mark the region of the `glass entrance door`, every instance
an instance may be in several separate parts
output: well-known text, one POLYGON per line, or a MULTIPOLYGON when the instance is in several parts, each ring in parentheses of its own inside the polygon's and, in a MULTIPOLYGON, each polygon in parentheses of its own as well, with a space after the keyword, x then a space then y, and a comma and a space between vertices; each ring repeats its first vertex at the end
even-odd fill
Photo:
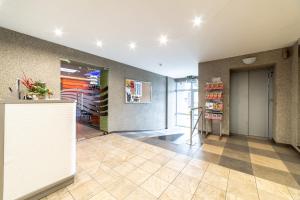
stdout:
MULTIPOLYGON (((198 80, 196 79, 189 80, 185 79, 176 82, 176 126, 184 127, 189 128, 190 126, 190 109, 193 107, 198 107, 198 80)), ((194 124, 196 122, 198 115, 197 111, 195 111, 193 117, 194 124)))

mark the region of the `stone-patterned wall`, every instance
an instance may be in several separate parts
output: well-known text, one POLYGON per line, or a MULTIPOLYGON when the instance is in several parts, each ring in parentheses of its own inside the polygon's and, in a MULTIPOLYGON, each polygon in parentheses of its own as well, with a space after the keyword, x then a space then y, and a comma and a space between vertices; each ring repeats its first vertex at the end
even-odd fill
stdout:
POLYGON ((10 94, 8 87, 15 87, 16 83, 16 79, 22 77, 22 71, 34 79, 39 79, 47 83, 48 87, 54 90, 55 98, 60 98, 60 58, 67 59, 96 66, 109 68, 109 107, 108 126, 109 131, 137 130, 161 129, 165 128, 166 118, 166 84, 165 77, 160 75, 143 70, 114 61, 76 50, 39 39, 9 30, 0 27, 0 98, 8 98, 10 94), (152 82, 152 103, 148 104, 125 104, 125 78, 135 79, 152 82))
POLYGON ((299 101, 299 87, 299 68, 298 49, 298 42, 297 42, 293 45, 292 50, 292 58, 291 77, 291 89, 292 93, 291 98, 291 131, 292 135, 291 140, 291 144, 297 146, 298 127, 299 126, 298 121, 298 117, 299 111, 298 107, 299 101))
MULTIPOLYGON (((298 40, 298 76, 299 80, 298 85, 298 93, 299 95, 298 100, 298 104, 299 104, 300 100, 300 40, 298 40)), ((297 145, 299 149, 300 146, 300 105, 299 105, 298 106, 298 128, 297 141, 297 145)))
POLYGON ((203 107, 205 95, 204 84, 212 79, 212 77, 221 77, 224 82, 225 86, 224 109, 224 118, 222 130, 222 133, 229 135, 229 114, 230 110, 229 106, 230 92, 230 70, 236 70, 267 67, 274 66, 274 76, 273 80, 274 96, 273 121, 273 137, 276 142, 285 143, 290 143, 291 137, 291 132, 290 119, 291 109, 290 105, 291 101, 290 95, 291 79, 291 58, 285 59, 282 56, 282 49, 278 49, 270 51, 257 53, 249 55, 235 57, 212 61, 201 63, 199 63, 199 105, 203 107), (251 57, 254 56, 258 59, 253 65, 246 65, 242 62, 242 58, 251 57))

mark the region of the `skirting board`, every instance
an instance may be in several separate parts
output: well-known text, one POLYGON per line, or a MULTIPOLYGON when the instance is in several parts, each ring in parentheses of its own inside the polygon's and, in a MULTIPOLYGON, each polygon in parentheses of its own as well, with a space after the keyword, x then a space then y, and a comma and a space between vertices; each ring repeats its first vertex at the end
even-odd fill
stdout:
POLYGON ((71 184, 74 183, 74 179, 75 175, 72 175, 72 176, 65 178, 57 182, 45 187, 38 190, 34 192, 20 198, 17 200, 38 200, 51 194, 61 189, 66 187, 71 184))

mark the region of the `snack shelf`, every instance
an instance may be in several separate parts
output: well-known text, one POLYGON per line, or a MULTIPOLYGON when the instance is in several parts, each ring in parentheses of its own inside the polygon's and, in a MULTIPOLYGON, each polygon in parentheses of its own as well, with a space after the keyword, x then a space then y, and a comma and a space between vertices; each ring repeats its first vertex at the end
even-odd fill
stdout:
POLYGON ((223 114, 223 111, 220 111, 207 109, 206 110, 207 113, 219 114, 223 114))
POLYGON ((223 82, 219 81, 221 82, 217 82, 213 83, 215 82, 210 82, 206 84, 205 89, 207 91, 220 90, 224 90, 224 86, 223 82))
POLYGON ((215 78, 213 78, 212 82, 210 82, 206 83, 205 88, 206 93, 205 98, 205 125, 206 133, 208 133, 207 128, 207 124, 210 122, 212 128, 212 121, 214 120, 219 122, 220 126, 220 138, 222 135, 222 123, 224 111, 224 105, 223 101, 224 95, 224 85, 220 78, 217 78, 217 82, 215 78))

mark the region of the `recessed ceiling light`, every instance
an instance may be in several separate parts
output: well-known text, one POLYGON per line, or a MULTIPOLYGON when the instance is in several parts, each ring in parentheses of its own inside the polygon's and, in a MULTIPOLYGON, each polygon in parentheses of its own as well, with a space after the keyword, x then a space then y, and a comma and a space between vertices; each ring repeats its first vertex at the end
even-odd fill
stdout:
POLYGON ((96 43, 97 47, 102 48, 103 44, 103 42, 99 40, 98 39, 96 43))
POLYGON ((136 43, 135 42, 131 42, 129 43, 129 47, 131 50, 135 50, 136 48, 136 43))
POLYGON ((68 59, 65 59, 61 58, 60 60, 62 61, 70 64, 72 62, 68 59))
POLYGON ((195 18, 194 16, 193 23, 194 28, 195 27, 199 27, 203 22, 203 21, 202 17, 196 16, 195 18))
POLYGON ((63 33, 62 29, 58 28, 57 27, 54 31, 55 35, 59 37, 60 37, 64 34, 63 33))
POLYGON ((80 72, 78 70, 66 68, 61 67, 60 70, 63 72, 71 73, 80 72))
POLYGON ((166 45, 168 43, 168 39, 167 35, 161 35, 159 39, 160 44, 162 45, 166 45))

